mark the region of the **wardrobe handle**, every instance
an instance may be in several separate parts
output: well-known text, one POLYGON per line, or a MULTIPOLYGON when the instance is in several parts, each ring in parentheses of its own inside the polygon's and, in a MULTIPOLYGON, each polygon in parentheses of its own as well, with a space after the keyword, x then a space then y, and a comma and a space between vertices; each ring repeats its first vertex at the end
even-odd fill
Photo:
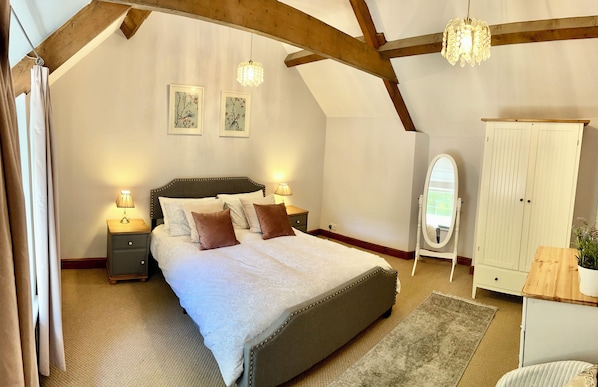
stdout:
POLYGON ((522 198, 520 198, 520 202, 523 202, 524 199, 522 198))
POLYGON ((531 203, 531 199, 530 201, 528 198, 527 203, 531 203))

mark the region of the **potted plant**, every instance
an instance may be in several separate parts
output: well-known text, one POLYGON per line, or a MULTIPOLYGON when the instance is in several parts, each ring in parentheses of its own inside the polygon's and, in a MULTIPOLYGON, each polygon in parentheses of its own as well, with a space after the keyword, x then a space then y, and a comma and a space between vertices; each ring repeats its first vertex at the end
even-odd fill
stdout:
POLYGON ((598 297, 598 231, 595 225, 590 225, 586 219, 578 218, 581 225, 573 227, 573 234, 575 238, 575 245, 577 249, 577 254, 580 288, 580 292, 586 295, 594 297, 598 297))

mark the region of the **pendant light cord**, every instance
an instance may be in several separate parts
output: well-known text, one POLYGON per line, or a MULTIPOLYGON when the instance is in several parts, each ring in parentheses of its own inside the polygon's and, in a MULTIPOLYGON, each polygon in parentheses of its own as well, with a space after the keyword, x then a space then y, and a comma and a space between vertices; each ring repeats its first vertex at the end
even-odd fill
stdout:
MULTIPOLYGON (((36 57, 35 57, 35 61, 36 65, 43 66, 44 64, 44 60, 40 57, 32 43, 23 26, 15 11, 13 7, 11 5, 11 10, 20 27, 26 38, 36 57)), ((28 58, 34 59, 34 58, 31 57, 27 55, 28 58)))
POLYGON ((467 16, 467 20, 471 19, 470 18, 470 4, 471 0, 468 0, 468 5, 467 16))

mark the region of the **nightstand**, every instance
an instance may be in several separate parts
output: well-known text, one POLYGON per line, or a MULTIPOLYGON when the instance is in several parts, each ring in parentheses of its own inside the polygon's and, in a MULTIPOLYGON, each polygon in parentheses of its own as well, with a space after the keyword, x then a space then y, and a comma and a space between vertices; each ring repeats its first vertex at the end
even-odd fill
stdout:
POLYGON ((146 281, 148 277, 148 258, 150 229, 142 219, 130 219, 130 223, 124 224, 117 220, 107 220, 107 266, 109 283, 115 285, 118 280, 140 279, 142 281, 146 281))
POLYGON ((294 206, 286 206, 286 210, 292 227, 304 232, 307 232, 307 225, 308 211, 294 206))

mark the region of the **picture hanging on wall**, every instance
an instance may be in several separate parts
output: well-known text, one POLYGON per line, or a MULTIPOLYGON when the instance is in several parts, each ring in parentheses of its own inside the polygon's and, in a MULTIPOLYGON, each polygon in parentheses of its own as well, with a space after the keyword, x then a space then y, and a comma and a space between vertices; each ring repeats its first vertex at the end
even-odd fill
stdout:
POLYGON ((195 86, 169 84, 169 95, 168 134, 189 135, 202 135, 203 108, 204 92, 203 87, 195 86))
POLYGON ((250 94, 248 93, 226 91, 222 91, 221 104, 221 113, 220 136, 223 137, 249 137, 250 121, 250 94))

